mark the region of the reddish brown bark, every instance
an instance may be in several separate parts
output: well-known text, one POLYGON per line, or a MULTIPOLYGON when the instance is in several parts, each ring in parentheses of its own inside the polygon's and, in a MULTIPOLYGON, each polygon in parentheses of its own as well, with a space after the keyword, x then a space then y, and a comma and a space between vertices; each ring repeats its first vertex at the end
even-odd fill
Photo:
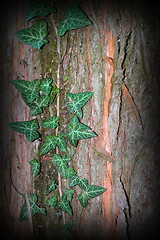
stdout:
MULTIPOLYGON (((143 236, 153 236, 153 232, 159 233, 158 225, 160 213, 159 208, 159 131, 159 105, 160 101, 159 86, 160 47, 159 42, 159 22, 158 11, 142 5, 122 1, 120 5, 109 1, 83 1, 82 7, 94 25, 73 31, 68 36, 61 39, 61 52, 63 59, 61 66, 60 79, 63 83, 64 75, 69 75, 70 80, 66 86, 65 90, 75 93, 88 90, 93 91, 94 95, 83 110, 84 114, 83 122, 88 125, 98 134, 97 138, 81 141, 71 162, 80 177, 88 179, 89 183, 106 187, 107 191, 101 196, 91 200, 87 208, 83 209, 77 199, 80 189, 76 187, 76 196, 72 202, 74 214, 73 219, 75 228, 73 232, 75 239, 143 239, 143 236)), ((14 37, 17 30, 28 25, 24 21, 24 4, 15 6, 7 13, 2 30, 4 37, 1 42, 2 50, 2 73, 1 90, 3 102, 1 106, 2 125, 1 130, 3 145, 1 167, 1 212, 4 230, 10 232, 13 237, 19 236, 24 239, 29 239, 30 233, 28 222, 19 223, 19 213, 24 199, 15 189, 14 184, 19 192, 41 192, 47 180, 57 176, 55 171, 49 171, 48 160, 44 157, 41 162, 44 170, 40 178, 35 180, 30 178, 30 168, 28 163, 37 151, 37 145, 28 143, 23 136, 10 130, 7 125, 8 121, 29 120, 29 112, 16 90, 12 86, 12 80, 17 79, 19 74, 26 80, 32 80, 50 74, 49 76, 55 78, 57 59, 57 54, 49 50, 48 45, 44 46, 43 51, 34 50, 29 46, 19 43, 14 37), (51 64, 54 60, 55 65, 51 64)), ((33 218, 34 222, 35 238, 54 238, 61 222, 57 222, 54 211, 50 211, 48 215, 42 218, 38 216, 33 218)), ((54 49, 56 45, 51 33, 49 37, 50 43, 54 49)), ((65 8, 66 4, 58 3, 58 8, 61 12, 65 8)), ((51 17, 48 17, 50 31, 53 31, 51 17)), ((57 15, 56 22, 61 18, 62 12, 57 15)), ((64 100, 63 91, 60 103, 64 100)), ((67 215, 66 221, 70 219, 67 215)))

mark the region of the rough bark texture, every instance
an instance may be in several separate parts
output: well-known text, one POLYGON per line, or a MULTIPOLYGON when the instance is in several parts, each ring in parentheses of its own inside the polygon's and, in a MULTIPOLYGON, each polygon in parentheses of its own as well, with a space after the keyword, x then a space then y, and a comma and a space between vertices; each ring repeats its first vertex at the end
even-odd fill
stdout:
MULTIPOLYGON (((80 5, 93 23, 93 26, 71 31, 59 40, 61 56, 61 62, 55 52, 57 45, 54 37, 55 33, 53 16, 47 17, 50 34, 48 38, 50 43, 39 51, 18 42, 14 37, 16 30, 31 25, 24 21, 25 4, 18 4, 8 10, 3 21, 2 32, 4 36, 1 43, 2 60, 1 89, 2 106, 1 111, 2 126, 1 131, 3 147, 1 165, 1 206, 0 210, 3 222, 2 229, 11 233, 12 237, 18 238, 29 239, 30 233, 28 222, 19 222, 19 213, 24 200, 17 190, 22 193, 37 192, 40 201, 44 202, 46 198, 40 196, 46 185, 53 177, 57 178, 56 170, 50 168, 50 162, 42 161, 43 173, 35 179, 31 179, 28 161, 38 154, 38 140, 33 144, 28 143, 25 138, 7 127, 7 122, 29 119, 28 109, 21 99, 19 94, 11 85, 13 79, 22 78, 29 80, 48 76, 57 79, 57 66, 60 66, 60 85, 64 84, 64 76, 69 75, 69 80, 65 86, 65 90, 61 91, 60 105, 63 106, 65 93, 71 90, 74 94, 85 90, 93 91, 94 95, 84 109, 83 123, 87 124, 98 134, 97 138, 80 141, 72 162, 73 166, 80 177, 88 179, 90 184, 103 186, 108 189, 103 195, 91 200, 87 208, 83 209, 77 200, 80 189, 76 187, 76 197, 72 202, 74 214, 73 218, 75 227, 74 239, 140 239, 152 237, 154 233, 159 234, 159 219, 160 215, 159 206, 160 194, 159 177, 160 163, 159 154, 160 150, 159 141, 159 109, 160 97, 159 68, 160 64, 159 23, 158 10, 145 5, 134 3, 130 4, 124 1, 118 4, 111 1, 85 1, 80 5)), ((34 217, 34 225, 35 239, 51 239, 56 238, 60 223, 56 218, 55 211, 47 209, 49 214, 44 217, 34 217)), ((57 4, 58 12, 56 16, 57 23, 61 17, 66 4, 57 4)), ((53 105, 46 114, 50 115, 55 110, 53 105)), ((67 222, 71 217, 65 216, 67 222)))

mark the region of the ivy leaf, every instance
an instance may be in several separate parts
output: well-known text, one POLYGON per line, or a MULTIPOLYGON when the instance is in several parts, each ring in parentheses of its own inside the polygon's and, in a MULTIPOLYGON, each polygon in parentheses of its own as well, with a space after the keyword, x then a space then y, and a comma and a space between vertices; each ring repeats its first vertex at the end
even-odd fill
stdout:
POLYGON ((35 104, 40 107, 44 107, 48 106, 50 98, 48 97, 50 96, 42 95, 37 98, 36 99, 34 102, 34 104, 35 104))
POLYGON ((35 80, 31 82, 26 80, 13 80, 13 84, 18 91, 22 94, 22 96, 26 98, 27 102, 32 103, 38 96, 39 98, 39 92, 38 92, 40 84, 40 80, 39 79, 35 79, 35 80))
POLYGON ((41 20, 39 21, 38 21, 31 27, 24 29, 19 30, 16 34, 16 36, 20 42, 21 42, 25 44, 30 45, 34 48, 39 49, 45 44, 49 42, 45 39, 47 37, 48 33, 47 28, 47 24, 45 20, 41 20))
POLYGON ((55 136, 51 135, 48 135, 45 140, 43 144, 41 146, 40 151, 40 155, 44 154, 48 152, 53 149, 55 149, 57 142, 55 142, 55 136))
POLYGON ((58 125, 59 127, 59 124, 57 122, 59 118, 60 117, 54 116, 50 118, 48 118, 44 121, 41 123, 41 125, 42 127, 51 128, 55 129, 58 125))
POLYGON ((67 98, 68 98, 70 102, 67 103, 67 105, 69 108, 71 113, 74 113, 77 117, 82 118, 83 114, 82 113, 82 108, 91 97, 93 94, 93 92, 82 92, 77 94, 73 94, 71 93, 67 94, 67 98))
POLYGON ((69 157, 65 154, 61 156, 57 154, 54 154, 52 160, 52 161, 56 167, 58 171, 61 175, 61 176, 65 178, 69 177, 67 175, 67 171, 65 171, 69 168, 68 164, 70 160, 71 162, 71 158, 69 157))
POLYGON ((86 192, 88 196, 88 199, 94 198, 100 195, 106 191, 107 189, 100 186, 92 185, 88 185, 86 189, 86 192))
POLYGON ((83 193, 78 196, 78 199, 81 204, 84 208, 86 208, 88 204, 88 198, 86 192, 83 193))
POLYGON ((58 135, 56 137, 57 147, 58 145, 59 150, 63 151, 67 151, 67 147, 66 142, 64 138, 64 135, 60 133, 58 133, 58 135))
POLYGON ((85 190, 85 192, 79 195, 78 198, 79 202, 81 203, 83 207, 87 207, 88 203, 88 200, 92 198, 94 198, 100 195, 106 191, 108 189, 99 186, 93 185, 88 185, 85 190))
POLYGON ((57 145, 58 147, 61 151, 66 151, 66 144, 63 134, 58 133, 58 135, 56 136, 50 135, 49 134, 46 138, 40 149, 40 155, 44 154, 50 151, 51 150, 56 148, 57 145))
POLYGON ((72 209, 70 205, 70 202, 68 200, 64 199, 63 199, 59 202, 58 203, 57 207, 61 209, 63 211, 69 215, 73 215, 72 209))
POLYGON ((50 84, 52 83, 53 79, 48 78, 44 79, 44 80, 40 85, 40 90, 44 92, 44 94, 48 96, 50 94, 52 87, 50 84))
POLYGON ((52 180, 49 185, 48 187, 47 185, 47 189, 45 191, 45 195, 47 195, 52 191, 56 189, 56 184, 54 180, 52 180))
POLYGON ((58 197, 55 195, 51 197, 46 199, 46 205, 50 206, 53 210, 57 205, 58 201, 58 197))
POLYGON ((74 192, 76 192, 72 189, 65 189, 64 194, 65 197, 66 195, 67 200, 71 201, 73 198, 74 192))
POLYGON ((67 30, 75 29, 83 27, 90 25, 92 25, 91 21, 88 18, 78 5, 75 5, 67 9, 67 11, 65 13, 65 18, 64 20, 60 22, 58 29, 58 36, 63 36, 67 30))
POLYGON ((59 94, 60 91, 54 83, 52 86, 52 89, 50 95, 50 102, 51 104, 54 100, 58 92, 59 94))
POLYGON ((66 177, 69 178, 76 175, 77 174, 75 170, 71 168, 67 168, 66 171, 66 177))
MULTIPOLYGON (((30 194, 30 198, 29 200, 31 211, 31 215, 33 216, 38 213, 44 215, 45 215, 45 209, 43 208, 41 208, 36 204, 37 200, 37 195, 35 194, 30 194)), ((20 212, 20 218, 21 222, 23 220, 27 220, 28 218, 28 212, 26 200, 24 195, 24 198, 25 200, 20 212)))
POLYGON ((73 187, 77 185, 78 185, 81 189, 86 190, 88 185, 88 180, 86 179, 81 179, 77 176, 72 176, 69 180, 69 184, 68 182, 69 186, 69 187, 73 187))
POLYGON ((32 176, 34 177, 38 175, 40 171, 40 162, 35 159, 34 159, 30 161, 29 162, 30 166, 31 165, 32 176))
POLYGON ((40 106, 39 108, 36 104, 31 106, 30 107, 30 116, 36 116, 41 113, 42 113, 43 110, 40 106))
POLYGON ((42 107, 47 107, 49 103, 50 99, 50 97, 45 95, 42 95, 40 96, 34 101, 32 105, 28 106, 30 107, 30 116, 35 116, 41 113, 42 113, 43 110, 42 107))
POLYGON ((76 147, 78 143, 78 140, 83 139, 85 139, 95 137, 97 136, 97 134, 91 130, 91 128, 86 125, 81 123, 76 116, 72 118, 67 126, 68 130, 67 134, 66 135, 69 141, 72 146, 76 147))
POLYGON ((56 11, 56 9, 54 8, 49 8, 45 7, 45 5, 43 3, 34 1, 31 1, 28 9, 27 10, 26 15, 26 19, 29 20, 35 17, 40 16, 46 16, 51 13, 55 13, 56 11))
POLYGON ((12 122, 8 124, 11 128, 20 133, 25 134, 25 135, 29 142, 32 142, 38 138, 39 138, 39 133, 36 129, 40 128, 39 127, 37 118, 36 120, 35 118, 34 120, 26 121, 12 122))

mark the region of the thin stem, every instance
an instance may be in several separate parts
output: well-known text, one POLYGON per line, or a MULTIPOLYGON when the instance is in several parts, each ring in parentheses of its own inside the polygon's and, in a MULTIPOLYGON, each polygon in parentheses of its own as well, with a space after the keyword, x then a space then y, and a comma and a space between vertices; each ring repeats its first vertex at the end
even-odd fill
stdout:
MULTIPOLYGON (((60 45, 60 37, 58 37, 56 23, 55 25, 55 20, 52 19, 53 26, 56 34, 57 42, 57 48, 58 58, 57 75, 57 82, 56 84, 58 89, 60 89, 60 64, 61 60, 60 45)), ((59 193, 61 199, 62 196, 62 181, 60 173, 58 171, 58 177, 59 193)), ((60 115, 60 95, 58 92, 57 97, 57 102, 56 106, 57 112, 57 117, 61 116, 60 115)), ((63 211, 62 214, 63 222, 65 225, 65 215, 63 211)), ((56 136, 58 135, 59 127, 57 127, 55 131, 56 136)), ((56 154, 60 153, 59 152, 59 150, 57 146, 56 148, 56 154)))

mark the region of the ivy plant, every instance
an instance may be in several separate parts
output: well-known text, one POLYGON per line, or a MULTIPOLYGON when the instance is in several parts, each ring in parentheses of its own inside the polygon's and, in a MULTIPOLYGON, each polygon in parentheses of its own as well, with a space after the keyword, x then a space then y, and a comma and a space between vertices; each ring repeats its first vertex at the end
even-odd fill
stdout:
POLYGON ((35 159, 34 159, 30 161, 29 162, 30 166, 31 164, 31 170, 33 178, 34 177, 38 175, 40 171, 40 162, 35 159))
MULTIPOLYGON (((62 134, 63 133, 58 132, 56 136, 55 133, 46 136, 40 148, 40 155, 43 155, 53 150, 57 147, 61 152, 67 152, 67 144, 71 144, 72 146, 77 147, 79 140, 84 139, 92 138, 98 135, 88 126, 80 122, 77 113, 79 114, 80 109, 80 115, 82 118, 82 112, 81 108, 83 107, 93 94, 94 93, 88 91, 77 94, 68 93, 67 97, 71 99, 71 105, 67 104, 70 112, 75 114, 68 123, 66 127, 66 132, 62 134), (72 105, 74 109, 78 109, 73 111, 72 105)), ((66 154, 60 155, 53 152, 52 162, 54 166, 60 174, 63 179, 68 179, 68 185, 69 189, 65 189, 63 195, 60 200, 54 195, 46 201, 46 205, 50 206, 52 208, 58 207, 67 214, 72 215, 73 213, 70 203, 73 197, 74 193, 73 187, 77 185, 84 191, 78 197, 79 202, 83 207, 87 207, 88 203, 88 200, 102 194, 106 189, 102 187, 94 185, 89 185, 87 179, 82 179, 78 177, 76 171, 72 168, 70 168, 68 163, 73 159, 66 154)), ((40 128, 39 125, 44 128, 50 128, 54 130, 59 126, 58 119, 59 121, 59 117, 54 116, 45 119, 40 125, 37 118, 29 121, 13 122, 9 123, 9 126, 19 133, 25 134, 26 138, 31 142, 43 136, 36 130, 40 128)), ((28 82, 24 80, 17 80, 17 82, 13 81, 14 86, 20 91, 23 96, 28 94, 29 95, 28 99, 33 101, 32 104, 38 103, 40 98, 44 99, 50 97, 50 95, 41 94, 39 89, 39 93, 35 87, 35 95, 30 91, 27 84, 27 88, 20 88, 14 83, 20 82, 20 86, 26 86, 21 81, 28 82), (23 90, 27 89, 27 93, 23 90), (37 97, 33 102, 36 95, 37 97)), ((29 162, 31 166, 32 176, 35 177, 40 173, 40 161, 34 159, 29 162)), ((44 194, 47 195, 56 189, 54 178, 50 184, 45 191, 44 194)), ((27 218, 27 213, 23 212, 28 209, 24 205, 22 208, 22 212, 25 217, 21 217, 21 221, 22 220, 27 218)), ((49 101, 44 100, 44 104, 38 106, 43 107, 47 105, 49 101)), ((29 84, 33 85, 41 80, 35 80, 29 84)), ((34 208, 38 210, 37 213, 40 212, 34 205, 34 208)), ((35 210, 33 212, 35 215, 35 210)))
POLYGON ((37 119, 32 119, 34 120, 26 121, 21 121, 8 123, 10 124, 8 125, 16 131, 20 133, 25 134, 26 137, 29 142, 33 142, 35 140, 40 136, 38 131, 36 130, 39 128, 39 124, 37 119))
POLYGON ((82 118, 82 108, 91 97, 94 94, 91 92, 81 92, 83 93, 75 94, 71 93, 67 94, 68 101, 67 105, 69 108, 71 113, 74 113, 77 117, 82 118))
POLYGON ((70 121, 68 125, 67 124, 67 128, 68 130, 66 135, 69 141, 72 146, 76 147, 78 143, 78 140, 83 139, 85 139, 95 137, 97 136, 97 134, 91 130, 91 128, 84 124, 80 122, 78 118, 76 117, 78 116, 74 116, 70 121))
MULTIPOLYGON (((46 38, 48 34, 47 26, 47 22, 43 19, 38 21, 30 27, 28 28, 19 30, 16 34, 17 39, 21 42, 32 46, 33 48, 40 49, 44 44, 48 43, 48 39, 47 41, 46 38)), ((92 23, 85 13, 83 11, 79 6, 77 3, 76 5, 69 7, 64 13, 64 18, 59 24, 57 31, 58 36, 60 37, 64 35, 67 31, 92 25, 92 23)), ((57 9, 53 8, 46 8, 44 4, 45 3, 38 2, 34 2, 30 4, 26 14, 26 19, 29 20, 35 17, 40 16, 45 16, 49 14, 50 13, 55 13, 57 9)))
POLYGON ((47 195, 52 191, 56 189, 56 184, 54 178, 47 187, 45 191, 45 195, 47 195))
MULTIPOLYGON (((29 203, 30 203, 31 215, 33 216, 38 213, 42 215, 45 215, 46 213, 45 209, 44 208, 40 208, 36 203, 38 200, 38 198, 36 194, 30 194, 29 203)), ((21 209, 20 214, 20 218, 21 222, 23 220, 27 220, 28 218, 28 210, 25 196, 24 194, 24 203, 21 209)))
MULTIPOLYGON (((41 173, 41 158, 44 156, 49 156, 50 162, 53 168, 57 170, 59 176, 67 182, 67 187, 57 194, 57 189, 61 186, 57 186, 56 179, 53 178, 44 190, 45 202, 42 204, 53 209, 58 209, 62 212, 71 216, 74 214, 71 204, 72 200, 75 196, 75 191, 74 187, 77 186, 81 189, 81 193, 78 196, 78 200, 82 207, 87 208, 89 200, 98 196, 105 192, 107 190, 100 186, 90 185, 87 179, 83 179, 78 176, 76 170, 69 166, 78 145, 78 144, 81 139, 87 139, 97 137, 97 134, 88 126, 82 123, 83 113, 83 108, 94 94, 93 92, 87 91, 76 93, 66 92, 66 106, 68 109, 68 122, 61 129, 61 114, 53 114, 41 117, 41 113, 45 114, 45 109, 55 104, 57 95, 61 91, 51 78, 43 78, 45 79, 23 80, 14 80, 13 85, 21 95, 24 102, 30 109, 30 116, 32 116, 32 120, 26 121, 11 122, 9 125, 12 129, 26 137, 29 142, 37 140, 40 142, 39 152, 39 156, 29 161, 32 177, 35 178, 41 173), (72 152, 72 148, 76 149, 72 152), (47 131, 49 129, 52 131, 47 131)), ((19 30, 16 34, 19 41, 34 48, 39 49, 49 41, 46 38, 48 34, 48 26, 45 19, 34 21, 33 22, 32 26, 28 28, 19 30)), ((62 36, 69 30, 87 26, 92 24, 87 16, 77 4, 67 9, 64 14, 64 19, 58 24, 57 33, 57 38, 62 36)), ((30 4, 26 14, 26 19, 30 21, 33 18, 46 16, 51 13, 55 13, 57 9, 50 7, 46 7, 44 3, 35 1, 32 1, 30 4)), ((31 213, 31 216, 38 214, 46 215, 45 208, 42 208, 37 205, 38 198, 36 193, 30 193, 29 201, 31 213)), ((28 220, 28 208, 25 194, 23 194, 24 202, 20 214, 20 220, 28 220)), ((71 221, 65 224, 61 232, 63 236, 71 236, 68 229, 70 229, 71 221)), ((59 211, 57 214, 62 215, 59 211)))
POLYGON ((39 97, 39 92, 38 92, 40 85, 40 81, 39 79, 35 79, 34 81, 15 80, 13 80, 13 84, 17 90, 21 93, 22 97, 25 98, 28 103, 32 103, 35 99, 39 97))
POLYGON ((65 16, 64 20, 61 21, 58 28, 58 36, 63 36, 67 30, 70 30, 79 28, 84 27, 90 25, 92 25, 92 23, 78 5, 74 5, 74 6, 69 7, 66 11, 64 15, 66 15, 65 16))
POLYGON ((40 16, 46 16, 51 13, 55 13, 56 11, 56 9, 55 8, 47 7, 46 7, 44 2, 34 1, 36 0, 32 1, 31 1, 28 8, 26 12, 26 19, 29 20, 30 20, 35 17, 40 16))
POLYGON ((20 42, 24 43, 31 46, 36 49, 40 49, 44 44, 48 43, 48 40, 44 39, 47 37, 48 33, 47 28, 47 24, 45 20, 39 20, 32 26, 28 28, 19 30, 16 34, 16 36, 20 42))

